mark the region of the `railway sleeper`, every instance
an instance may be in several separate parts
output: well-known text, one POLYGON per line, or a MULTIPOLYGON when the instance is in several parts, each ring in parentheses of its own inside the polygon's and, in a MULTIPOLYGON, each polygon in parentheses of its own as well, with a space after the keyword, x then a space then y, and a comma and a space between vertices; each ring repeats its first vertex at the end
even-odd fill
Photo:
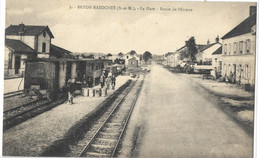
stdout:
POLYGON ((116 131, 120 131, 121 133, 122 129, 118 128, 108 128, 104 127, 104 129, 103 127, 101 131, 107 133, 112 133, 116 131))
POLYGON ((102 133, 100 131, 98 138, 112 139, 118 139, 119 135, 119 132, 116 136, 115 134, 113 135, 114 134, 102 133))
POLYGON ((98 138, 94 141, 94 144, 108 145, 112 146, 116 145, 117 141, 118 140, 112 139, 98 138))
POLYGON ((95 152, 98 153, 107 154, 111 155, 113 151, 113 148, 115 147, 111 146, 107 146, 95 144, 96 145, 91 145, 91 148, 90 146, 89 151, 95 152))
POLYGON ((104 154, 96 152, 87 152, 86 155, 86 157, 110 157, 110 154, 104 154))

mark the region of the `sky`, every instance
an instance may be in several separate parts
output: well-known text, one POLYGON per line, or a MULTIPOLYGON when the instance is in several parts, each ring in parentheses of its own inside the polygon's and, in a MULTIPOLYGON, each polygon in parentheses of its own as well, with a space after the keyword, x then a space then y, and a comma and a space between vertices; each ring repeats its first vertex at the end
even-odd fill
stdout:
POLYGON ((120 52, 126 53, 134 49, 138 53, 143 53, 148 50, 153 54, 164 54, 168 52, 173 52, 184 45, 186 40, 194 36, 197 44, 206 44, 208 39, 212 44, 217 36, 222 37, 233 28, 249 16, 249 6, 256 5, 255 3, 227 2, 136 2, 109 2, 78 0, 23 0, 8 0, 6 3, 6 22, 5 27, 22 23, 26 25, 48 25, 54 36, 52 43, 59 46, 74 52, 84 52, 109 53, 116 54, 120 52), (80 5, 97 6, 133 6, 137 8, 143 7, 146 10, 111 10, 89 9, 70 9, 70 7, 76 7, 80 5), (177 9, 177 11, 162 11, 159 7, 166 8, 177 9), (178 8, 188 9, 193 11, 179 11, 178 8), (154 7, 157 10, 149 10, 154 7))

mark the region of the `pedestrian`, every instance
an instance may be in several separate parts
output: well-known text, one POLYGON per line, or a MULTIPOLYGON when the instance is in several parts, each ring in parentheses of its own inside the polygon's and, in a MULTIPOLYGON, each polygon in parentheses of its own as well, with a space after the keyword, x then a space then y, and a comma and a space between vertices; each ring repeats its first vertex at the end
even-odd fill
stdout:
POLYGON ((74 104, 73 103, 74 92, 76 91, 76 86, 75 79, 72 79, 68 81, 68 101, 70 104, 74 104))
POLYGON ((113 74, 111 79, 112 83, 112 88, 114 91, 116 83, 116 78, 114 74, 113 74))
POLYGON ((105 82, 105 77, 103 73, 100 78, 101 89, 102 87, 103 89, 105 82))
POLYGON ((107 77, 106 80, 106 85, 108 90, 109 90, 111 82, 111 78, 109 77, 107 77))
POLYGON ((88 87, 92 87, 93 85, 93 77, 92 76, 88 76, 88 82, 87 80, 88 87))

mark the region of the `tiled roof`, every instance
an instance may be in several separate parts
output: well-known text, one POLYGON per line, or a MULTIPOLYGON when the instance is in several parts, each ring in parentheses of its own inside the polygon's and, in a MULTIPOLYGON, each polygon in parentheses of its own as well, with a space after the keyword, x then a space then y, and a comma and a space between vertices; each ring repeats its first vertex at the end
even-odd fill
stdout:
POLYGON ((201 52, 215 45, 216 44, 218 43, 211 43, 213 44, 205 45, 201 46, 200 52, 201 50, 201 52))
POLYGON ((238 25, 225 35, 221 38, 224 39, 225 39, 240 35, 244 34, 249 33, 251 32, 251 28, 255 25, 256 25, 256 13, 254 13, 254 14, 250 16, 238 25))
POLYGON ((23 28, 23 33, 21 34, 26 35, 38 35, 44 31, 45 30, 46 30, 48 34, 49 34, 51 38, 55 38, 54 37, 50 30, 48 26, 39 26, 27 25, 22 24, 18 25, 10 25, 7 29, 6 27, 5 34, 8 35, 19 35, 22 33, 18 33, 21 31, 21 26, 23 26, 24 30, 23 28))
POLYGON ((72 52, 71 52, 67 50, 52 44, 51 43, 50 51, 51 55, 55 56, 57 58, 69 57, 73 57, 72 52))
POLYGON ((5 46, 13 51, 17 53, 34 53, 34 50, 32 48, 21 41, 19 40, 9 39, 5 39, 5 46))
POLYGON ((223 46, 219 47, 216 51, 212 53, 212 55, 221 54, 222 54, 222 47, 223 46))
POLYGON ((212 46, 212 44, 208 45, 203 45, 199 44, 195 46, 199 47, 198 48, 198 49, 200 52, 206 49, 211 46, 212 46))

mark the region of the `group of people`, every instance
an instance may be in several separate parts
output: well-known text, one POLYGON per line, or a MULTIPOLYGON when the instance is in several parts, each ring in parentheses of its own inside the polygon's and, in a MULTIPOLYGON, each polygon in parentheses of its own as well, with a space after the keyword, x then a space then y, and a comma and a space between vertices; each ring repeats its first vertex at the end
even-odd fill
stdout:
POLYGON ((107 77, 103 74, 101 75, 100 80, 101 88, 104 88, 105 85, 107 89, 110 89, 110 85, 111 85, 113 90, 116 84, 116 78, 114 74, 110 73, 109 73, 107 77))
MULTIPOLYGON (((107 77, 103 74, 101 75, 100 79, 101 89, 102 87, 103 89, 105 85, 107 89, 110 89, 110 84, 112 87, 112 89, 114 89, 116 84, 116 78, 114 74, 110 73, 109 73, 107 77)), ((74 79, 69 79, 67 83, 68 100, 68 103, 73 104, 73 102, 74 94, 77 88, 76 80, 73 78, 74 79)), ((83 87, 92 87, 93 85, 93 81, 92 77, 90 77, 86 78, 84 74, 82 82, 83 83, 83 87)))

